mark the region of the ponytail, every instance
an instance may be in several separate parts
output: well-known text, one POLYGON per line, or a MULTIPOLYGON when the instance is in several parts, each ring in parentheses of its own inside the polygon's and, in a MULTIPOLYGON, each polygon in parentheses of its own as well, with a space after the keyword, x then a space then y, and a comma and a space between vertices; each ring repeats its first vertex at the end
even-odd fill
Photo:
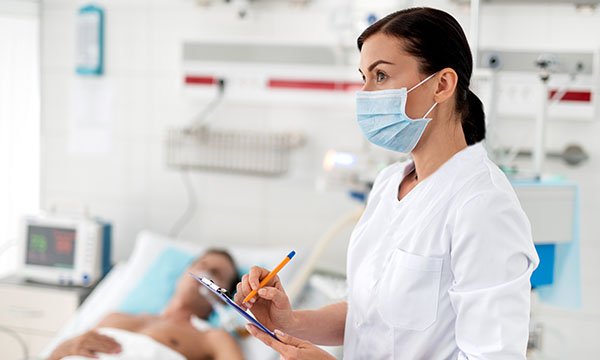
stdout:
POLYGON ((468 145, 472 145, 481 141, 485 138, 486 133, 485 122, 485 116, 482 101, 469 89, 467 89, 467 97, 466 95, 467 108, 462 121, 462 126, 465 139, 468 145))

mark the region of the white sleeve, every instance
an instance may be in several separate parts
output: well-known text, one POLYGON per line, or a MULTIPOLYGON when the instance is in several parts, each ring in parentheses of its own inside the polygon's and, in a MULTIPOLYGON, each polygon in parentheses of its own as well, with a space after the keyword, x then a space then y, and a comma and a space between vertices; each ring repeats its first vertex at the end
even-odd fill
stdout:
POLYGON ((529 328, 530 306, 530 277, 539 261, 533 244, 529 222, 516 199, 501 191, 491 191, 478 195, 467 202, 457 211, 451 246, 451 266, 454 278, 453 284, 449 291, 450 300, 456 313, 455 331, 457 344, 460 351, 458 359, 500 359, 505 360, 516 359, 525 360, 529 328))

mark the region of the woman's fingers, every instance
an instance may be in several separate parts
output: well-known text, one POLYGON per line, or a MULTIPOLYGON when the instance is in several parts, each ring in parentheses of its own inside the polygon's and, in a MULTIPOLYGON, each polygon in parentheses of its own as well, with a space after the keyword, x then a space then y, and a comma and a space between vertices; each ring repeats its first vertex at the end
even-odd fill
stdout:
POLYGON ((263 268, 256 266, 255 266, 250 269, 249 276, 249 284, 252 290, 254 290, 258 289, 261 280, 265 278, 269 273, 269 271, 263 268))
POLYGON ((300 347, 305 341, 294 337, 290 335, 286 334, 279 330, 275 330, 274 332, 278 339, 285 344, 291 345, 295 347, 300 347))
POLYGON ((252 290, 250 286, 249 280, 249 275, 247 274, 243 276, 242 281, 242 293, 243 297, 242 297, 241 301, 245 301, 244 300, 252 290))
MULTIPOLYGON (((256 266, 250 269, 249 276, 249 282, 252 290, 256 290, 259 286, 261 281, 271 272, 265 268, 257 267, 256 266)), ((276 275, 265 285, 271 286, 275 286, 278 282, 280 287, 280 281, 278 275, 276 275)))
POLYGON ((264 343, 268 346, 272 348, 280 354, 284 356, 287 356, 293 348, 291 345, 288 345, 274 339, 261 330, 255 326, 247 323, 246 328, 249 333, 264 343))
MULTIPOLYGON (((240 283, 236 287, 236 293, 234 297, 234 300, 239 306, 246 305, 249 309, 254 302, 258 299, 255 296, 251 299, 249 304, 243 304, 243 300, 254 290, 259 288, 261 280, 265 278, 269 274, 269 270, 256 266, 255 266, 250 269, 249 273, 243 276, 240 283)), ((272 286, 282 291, 284 291, 279 278, 280 277, 276 276, 271 279, 267 285, 272 286)))
POLYGON ((234 296, 234 302, 239 305, 241 306, 242 304, 242 302, 245 296, 243 295, 242 282, 239 282, 236 286, 236 292, 234 296))
POLYGON ((286 294, 281 290, 274 287, 263 287, 258 292, 258 296, 262 298, 273 302, 274 306, 278 308, 284 308, 289 307, 289 301, 286 294))
POLYGON ((272 286, 284 292, 285 294, 285 291, 281 283, 279 276, 278 275, 274 277, 272 282, 272 286))

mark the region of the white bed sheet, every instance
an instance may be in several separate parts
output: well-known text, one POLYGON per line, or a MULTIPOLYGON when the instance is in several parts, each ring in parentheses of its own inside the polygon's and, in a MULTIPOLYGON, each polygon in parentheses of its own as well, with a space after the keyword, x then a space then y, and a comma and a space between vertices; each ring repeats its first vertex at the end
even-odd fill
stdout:
MULTIPOLYGON (((138 234, 135 247, 128 261, 116 265, 106 277, 101 281, 75 314, 74 318, 67 322, 49 346, 40 354, 44 359, 62 341, 82 333, 95 326, 103 317, 119 308, 124 299, 145 273, 150 265, 165 249, 174 247, 192 254, 198 254, 207 248, 207 244, 200 244, 193 242, 179 241, 148 231, 143 231, 138 234)), ((263 262, 270 264, 278 263, 282 254, 288 253, 286 247, 254 247, 234 245, 224 245, 226 249, 231 252, 241 268, 248 268, 254 264, 259 264, 263 262)), ((240 341, 246 358, 263 360, 278 359, 279 357, 273 350, 254 338, 248 338, 240 341)), ((309 286, 305 290, 303 300, 294 304, 299 307, 307 305, 311 308, 322 306, 329 301, 317 287, 309 286)), ((297 249, 299 254, 295 258, 293 267, 297 270, 280 273, 281 280, 285 284, 289 284, 302 266, 307 256, 302 249, 297 249)), ((341 348, 324 348, 339 357, 341 348)))
MULTIPOLYGON (((82 333, 95 326, 103 317, 116 310, 121 303, 131 287, 132 280, 128 275, 126 263, 116 265, 90 295, 78 310, 75 315, 61 330, 51 343, 39 356, 44 359, 48 357, 52 350, 63 341, 82 333)), ((245 356, 248 359, 277 359, 278 355, 271 349, 267 347, 259 341, 253 338, 249 338, 239 341, 245 356)))

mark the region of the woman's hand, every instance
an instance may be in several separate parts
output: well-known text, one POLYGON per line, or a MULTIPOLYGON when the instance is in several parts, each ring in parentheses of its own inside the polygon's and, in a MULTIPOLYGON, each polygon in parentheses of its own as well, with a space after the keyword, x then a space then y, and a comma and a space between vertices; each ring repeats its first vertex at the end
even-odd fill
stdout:
POLYGON ((274 339, 255 326, 250 324, 249 323, 246 327, 250 334, 260 340, 268 346, 272 348, 280 354, 282 360, 300 360, 304 359, 315 360, 336 360, 333 356, 318 347, 307 341, 302 340, 286 334, 278 330, 275 330, 275 334, 280 341, 274 339))
POLYGON ((281 284, 279 277, 275 276, 267 285, 259 290, 257 295, 251 299, 249 304, 241 303, 251 291, 258 288, 260 281, 268 275, 269 271, 263 268, 257 267, 253 267, 248 274, 244 275, 241 282, 237 286, 237 291, 235 295, 234 300, 238 305, 243 306, 250 310, 255 317, 264 325, 271 330, 276 328, 288 331, 295 328, 295 320, 289 299, 286 294, 281 284))
POLYGON ((81 335, 61 343, 53 352, 49 358, 49 360, 57 360, 67 356, 75 355, 93 358, 97 358, 97 353, 117 354, 122 351, 120 344, 110 337, 100 334, 93 330, 91 330, 81 335))

